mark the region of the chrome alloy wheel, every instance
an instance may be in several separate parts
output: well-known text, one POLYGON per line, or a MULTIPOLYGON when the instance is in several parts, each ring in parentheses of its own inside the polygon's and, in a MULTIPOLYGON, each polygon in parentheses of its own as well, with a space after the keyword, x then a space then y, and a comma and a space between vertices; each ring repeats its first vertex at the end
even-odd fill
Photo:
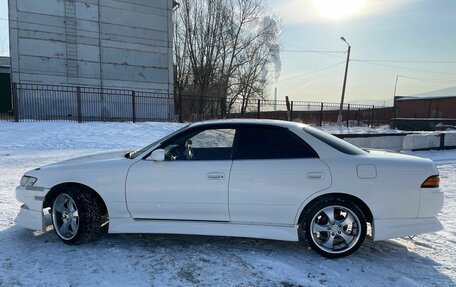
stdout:
POLYGON ((79 215, 77 207, 74 200, 66 193, 60 193, 55 199, 53 203, 52 210, 52 217, 54 228, 57 233, 62 239, 67 240, 71 240, 76 234, 78 230, 79 226, 79 215))
POLYGON ((345 207, 336 205, 327 206, 316 213, 311 222, 310 229, 312 233, 312 240, 319 248, 329 253, 335 254, 344 252, 352 248, 358 241, 362 233, 360 229, 361 225, 360 221, 354 212, 345 207))

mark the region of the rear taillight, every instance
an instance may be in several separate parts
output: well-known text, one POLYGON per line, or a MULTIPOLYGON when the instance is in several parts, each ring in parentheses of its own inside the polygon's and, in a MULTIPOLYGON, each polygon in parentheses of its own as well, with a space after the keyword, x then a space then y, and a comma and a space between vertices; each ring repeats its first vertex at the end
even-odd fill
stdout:
POLYGON ((424 188, 434 188, 439 187, 440 180, 439 175, 429 176, 422 184, 421 187, 424 188))

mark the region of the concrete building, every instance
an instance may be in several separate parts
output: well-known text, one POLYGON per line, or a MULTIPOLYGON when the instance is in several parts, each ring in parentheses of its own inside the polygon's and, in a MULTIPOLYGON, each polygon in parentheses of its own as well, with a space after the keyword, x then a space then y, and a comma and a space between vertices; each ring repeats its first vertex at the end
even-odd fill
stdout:
MULTIPOLYGON (((173 118, 173 102, 172 11, 175 4, 172 0, 44 0, 37 1, 23 0, 9 0, 10 53, 11 57, 11 82, 23 84, 30 83, 52 85, 65 85, 97 88, 104 93, 110 89, 120 89, 147 92, 146 96, 158 95, 170 98, 170 101, 160 100, 160 105, 169 105, 158 109, 161 114, 154 116, 165 120, 173 118)), ((113 113, 108 102, 103 102, 100 111, 109 115, 113 113)), ((20 95, 19 110, 28 95, 20 95)), ((149 101, 147 105, 154 105, 158 103, 149 101)), ((117 116, 121 117, 120 112, 116 109, 117 116)), ((36 99, 29 96, 29 101, 36 99)))

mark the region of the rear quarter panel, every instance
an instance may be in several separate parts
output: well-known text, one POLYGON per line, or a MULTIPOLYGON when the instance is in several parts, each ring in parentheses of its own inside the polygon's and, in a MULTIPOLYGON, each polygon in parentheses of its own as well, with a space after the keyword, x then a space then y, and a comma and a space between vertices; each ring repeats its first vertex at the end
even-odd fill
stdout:
POLYGON ((430 176, 438 173, 432 161, 430 160, 409 156, 386 153, 376 153, 357 156, 347 156, 344 160, 333 158, 324 160, 330 168, 333 176, 333 185, 330 191, 347 193, 357 197, 364 201, 370 209, 374 218, 417 218, 420 206, 420 187, 424 180, 430 176), (359 166, 374 166, 376 174, 375 178, 368 178, 361 176, 358 171, 359 166))

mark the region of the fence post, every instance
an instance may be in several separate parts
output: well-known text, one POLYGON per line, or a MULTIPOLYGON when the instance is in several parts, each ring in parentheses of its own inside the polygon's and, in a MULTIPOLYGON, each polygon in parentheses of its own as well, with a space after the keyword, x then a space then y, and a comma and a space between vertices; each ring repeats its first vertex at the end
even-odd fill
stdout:
POLYGON ((221 119, 224 119, 225 118, 226 110, 226 102, 224 97, 220 97, 220 101, 221 115, 221 119))
POLYGON ((77 119, 78 123, 82 123, 82 111, 81 94, 81 89, 80 87, 76 87, 77 106, 77 119))
POLYGON ((12 83, 11 89, 12 89, 13 107, 13 114, 14 120, 15 122, 19 122, 18 99, 17 87, 17 83, 12 83))
POLYGON ((290 102, 288 96, 285 97, 286 102, 287 114, 287 119, 289 122, 291 118, 290 115, 290 109, 291 111, 290 102))
POLYGON ((290 110, 290 121, 293 121, 293 101, 291 101, 290 110))
POLYGON ((372 109, 372 116, 371 127, 374 127, 375 111, 375 107, 373 104, 372 109))
POLYGON ((346 126, 349 127, 349 123, 350 113, 350 104, 348 104, 347 115, 346 122, 346 126))
POLYGON ((445 147, 445 133, 441 133, 440 136, 440 149, 444 149, 445 147))
POLYGON ((357 117, 357 123, 359 127, 360 125, 360 120, 361 118, 361 122, 363 117, 361 112, 361 108, 358 108, 357 114, 356 119, 357 117))
POLYGON ((136 101, 135 92, 136 91, 132 90, 132 120, 134 124, 136 121, 136 101))
POLYGON ((322 126, 323 118, 324 103, 322 102, 321 102, 320 117, 319 122, 319 126, 322 126))
POLYGON ((257 101, 257 118, 260 119, 260 107, 261 101, 259 98, 257 101))
POLYGON ((178 96, 178 119, 179 123, 183 123, 183 101, 182 96, 180 93, 178 96))
POLYGON ((370 127, 371 112, 371 108, 368 108, 368 115, 367 122, 367 126, 370 127))

